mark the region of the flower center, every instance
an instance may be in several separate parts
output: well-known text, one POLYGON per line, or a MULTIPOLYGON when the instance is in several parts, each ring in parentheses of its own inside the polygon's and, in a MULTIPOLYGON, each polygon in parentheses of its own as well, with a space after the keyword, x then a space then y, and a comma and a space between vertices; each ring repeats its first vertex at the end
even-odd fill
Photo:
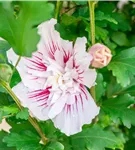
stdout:
POLYGON ((51 90, 57 92, 55 91, 59 91, 57 90, 64 92, 62 91, 66 91, 70 93, 72 92, 73 93, 79 90, 79 84, 75 81, 77 75, 78 77, 77 73, 78 74, 74 68, 70 69, 66 67, 66 66, 62 68, 62 67, 55 63, 51 60, 49 58, 49 63, 50 63, 48 67, 47 72, 48 70, 51 74, 47 79, 44 85, 45 90, 46 88, 51 86, 51 90))

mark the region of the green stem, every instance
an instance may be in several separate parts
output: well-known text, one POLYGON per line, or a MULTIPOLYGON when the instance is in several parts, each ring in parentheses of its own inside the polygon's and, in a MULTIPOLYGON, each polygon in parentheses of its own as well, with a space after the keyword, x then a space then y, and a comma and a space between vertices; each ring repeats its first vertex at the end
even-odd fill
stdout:
POLYGON ((17 61, 14 67, 11 75, 9 79, 9 84, 10 82, 12 77, 15 71, 17 66, 19 63, 21 59, 21 56, 19 56, 17 61))
POLYGON ((60 9, 61 1, 59 0, 57 0, 56 5, 55 15, 55 19, 58 19, 58 17, 60 9))
POLYGON ((63 0, 57 0, 56 5, 55 15, 55 19, 59 19, 58 18, 62 4, 63 4, 63 0))
POLYGON ((95 10, 95 4, 98 2, 94 1, 88 1, 89 8, 90 22, 90 32, 91 30, 90 34, 91 40, 92 45, 95 44, 95 13, 94 8, 95 10))
MULTIPOLYGON (((17 105, 18 106, 21 111, 23 108, 21 105, 19 100, 12 90, 9 85, 10 84, 0 79, 0 83, 7 91, 14 100, 17 105)), ((48 140, 45 136, 38 124, 36 120, 30 116, 29 117, 28 119, 29 121, 36 130, 41 137, 42 140, 44 144, 46 144, 48 140)))
MULTIPOLYGON (((88 1, 89 8, 90 20, 90 32, 91 30, 90 34, 91 40, 91 44, 94 45, 95 43, 95 10, 94 12, 95 8, 95 4, 98 2, 94 1, 88 1)), ((92 96, 94 100, 96 100, 95 87, 94 85, 90 90, 92 96)))

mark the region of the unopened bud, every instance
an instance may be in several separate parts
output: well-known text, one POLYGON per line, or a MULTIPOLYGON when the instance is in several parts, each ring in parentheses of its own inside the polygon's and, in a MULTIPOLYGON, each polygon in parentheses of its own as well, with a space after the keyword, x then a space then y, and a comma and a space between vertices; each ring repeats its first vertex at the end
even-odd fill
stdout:
POLYGON ((99 43, 98 43, 94 45, 90 48, 89 48, 88 52, 93 56, 93 61, 92 59, 91 66, 92 66, 96 68, 102 68, 108 65, 111 60, 112 56, 110 49, 104 45, 99 43))

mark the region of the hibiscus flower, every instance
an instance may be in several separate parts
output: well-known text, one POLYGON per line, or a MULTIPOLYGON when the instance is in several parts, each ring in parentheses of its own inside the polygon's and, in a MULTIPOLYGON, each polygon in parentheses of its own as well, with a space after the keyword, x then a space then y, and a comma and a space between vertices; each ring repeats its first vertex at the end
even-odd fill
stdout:
MULTIPOLYGON (((86 87, 90 88, 95 84, 96 76, 96 71, 93 69, 89 69, 89 66, 92 59, 92 56, 86 52, 86 43, 87 41, 85 37, 77 39, 73 46, 73 42, 61 39, 60 34, 55 30, 54 25, 58 22, 54 19, 52 19, 43 23, 38 26, 38 33, 41 37, 39 42, 37 46, 37 51, 33 53, 31 58, 26 57, 22 57, 17 67, 17 69, 21 77, 22 81, 17 85, 13 89, 14 93, 17 95, 21 102, 24 107, 28 107, 31 112, 32 112, 33 116, 40 120, 44 121, 50 119, 54 122, 55 127, 60 129, 64 133, 69 136, 70 135, 77 133, 81 131, 84 124, 89 124, 92 120, 99 112, 99 107, 97 107, 93 99, 88 91, 86 87)), ((11 48, 7 53, 8 59, 14 66, 18 58, 11 48)))

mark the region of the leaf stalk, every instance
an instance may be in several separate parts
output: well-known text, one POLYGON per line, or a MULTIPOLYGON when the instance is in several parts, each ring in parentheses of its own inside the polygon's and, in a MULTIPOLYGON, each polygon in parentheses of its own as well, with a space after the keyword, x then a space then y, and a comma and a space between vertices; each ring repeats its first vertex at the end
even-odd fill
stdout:
POLYGON ((56 5, 55 15, 55 19, 58 19, 59 14, 60 10, 61 2, 60 0, 57 0, 56 5))
MULTIPOLYGON (((94 45, 95 43, 95 3, 96 5, 97 1, 88 1, 89 10, 90 20, 90 30, 91 44, 94 45)), ((95 87, 94 85, 93 87, 91 87, 90 91, 92 96, 94 100, 96 100, 95 87)))

